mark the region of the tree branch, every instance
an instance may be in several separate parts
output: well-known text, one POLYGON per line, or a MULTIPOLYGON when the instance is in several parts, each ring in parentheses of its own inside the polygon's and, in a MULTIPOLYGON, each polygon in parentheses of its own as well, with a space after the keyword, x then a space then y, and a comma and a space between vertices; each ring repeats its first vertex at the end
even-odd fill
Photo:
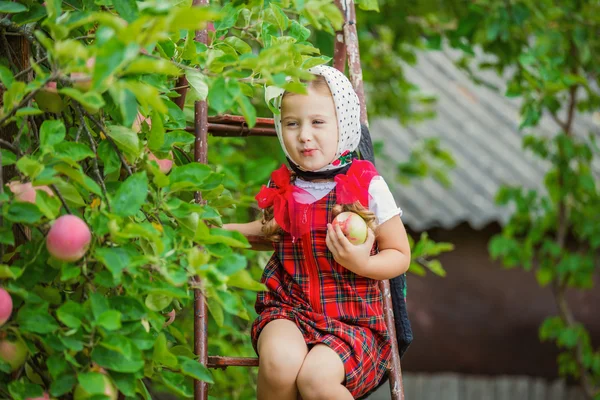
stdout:
POLYGON ((51 184, 50 187, 59 198, 63 206, 67 212, 68 214, 72 214, 72 213, 65 200, 62 195, 58 189, 55 184, 51 184))
POLYGON ((118 148, 115 142, 110 137, 106 132, 102 124, 80 106, 78 105, 80 112, 84 113, 87 118, 94 123, 111 144, 117 153, 121 161, 129 176, 131 176, 133 173, 122 153, 118 148))
MULTIPOLYGON (((81 126, 80 125, 79 129, 85 131, 95 156, 93 159, 93 167, 96 178, 101 187, 107 207, 107 208, 110 213, 111 209, 110 204, 104 180, 99 170, 97 149, 95 141, 85 122, 85 120, 81 111, 82 109, 79 104, 76 110, 79 117, 80 122, 81 126)), ((77 136, 79 136, 80 131, 78 131, 77 136)))

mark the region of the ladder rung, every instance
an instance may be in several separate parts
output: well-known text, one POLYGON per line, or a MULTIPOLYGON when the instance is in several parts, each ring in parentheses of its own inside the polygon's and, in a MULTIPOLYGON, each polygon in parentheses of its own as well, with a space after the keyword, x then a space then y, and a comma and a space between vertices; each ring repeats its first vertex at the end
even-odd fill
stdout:
MULTIPOLYGON (((244 116, 234 115, 225 114, 216 116, 208 117, 208 123, 227 124, 240 125, 246 122, 244 116)), ((274 126, 274 120, 271 118, 256 118, 256 125, 258 126, 265 125, 270 126, 274 126)))
POLYGON ((258 358, 242 357, 232 357, 212 356, 208 356, 208 368, 218 368, 225 369, 230 366, 251 367, 255 367, 259 365, 258 358))
MULTIPOLYGON (((249 128, 244 124, 230 124, 208 123, 208 132, 213 136, 235 137, 256 136, 276 136, 275 128, 271 126, 256 126, 253 128, 249 128)), ((185 130, 193 133, 195 128, 186 126, 185 130)))

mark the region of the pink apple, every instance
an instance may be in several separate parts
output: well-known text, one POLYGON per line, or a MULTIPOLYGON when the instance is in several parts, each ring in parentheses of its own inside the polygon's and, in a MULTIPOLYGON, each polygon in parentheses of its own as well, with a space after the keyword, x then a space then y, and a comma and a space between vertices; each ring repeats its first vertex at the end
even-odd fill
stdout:
POLYGON ((4 325, 10 317, 12 312, 13 304, 12 299, 9 293, 4 289, 0 287, 0 326, 4 325))
POLYGON ((20 368, 25 362, 27 358, 28 351, 25 345, 22 341, 12 341, 5 339, 0 341, 0 358, 11 366, 11 372, 13 372, 20 368))
MULTIPOLYGON (((82 91, 86 91, 90 90, 92 81, 91 77, 88 73, 84 72, 71 72, 71 79, 74 81, 72 86, 82 91)), ((86 61, 86 65, 90 70, 94 68, 95 62, 95 58, 91 57, 86 61)))
POLYGON ((33 203, 35 204, 36 200, 36 190, 43 190, 51 196, 55 196, 51 189, 47 186, 33 186, 31 182, 22 183, 17 181, 13 181, 6 184, 14 195, 17 201, 33 203))
POLYGON ((56 258, 62 261, 72 262, 81 259, 87 251, 91 240, 91 233, 86 223, 78 217, 73 215, 64 215, 56 219, 49 231, 46 240, 46 245, 50 254, 56 258))
MULTIPOLYGON (((173 165, 173 160, 171 159, 159 159, 151 152, 149 152, 148 155, 149 160, 157 162, 159 166, 160 171, 165 174, 167 174, 171 169, 173 165)), ((173 157, 172 152, 169 153, 171 158, 173 157)))
POLYGON ((367 237, 368 230, 367 225, 363 218, 357 214, 352 212, 342 212, 333 220, 332 224, 334 228, 339 225, 343 233, 353 245, 358 245, 364 243, 367 237))

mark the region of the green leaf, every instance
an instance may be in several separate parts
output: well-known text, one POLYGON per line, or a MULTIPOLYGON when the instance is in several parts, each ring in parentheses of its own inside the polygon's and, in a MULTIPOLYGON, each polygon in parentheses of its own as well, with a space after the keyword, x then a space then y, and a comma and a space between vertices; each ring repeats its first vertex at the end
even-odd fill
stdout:
POLYGON ((170 187, 171 191, 186 190, 198 190, 206 178, 207 178, 213 173, 210 167, 206 165, 198 163, 191 163, 183 166, 177 166, 173 168, 169 176, 170 182, 170 187))
POLYGON ((235 274, 229 277, 229 279, 226 284, 231 287, 235 287, 248 290, 255 291, 263 291, 267 290, 263 283, 258 282, 251 277, 250 273, 246 270, 240 270, 235 274))
POLYGON ((145 303, 150 310, 158 312, 161 311, 171 304, 172 299, 173 300, 172 296, 165 295, 161 294, 154 294, 150 293, 146 298, 145 303))
MULTIPOLYGON (((16 279, 21 276, 23 272, 23 270, 19 269, 21 268, 8 266, 9 265, 0 264, 0 279, 16 279)), ((7 243, 5 244, 9 244, 11 243, 7 243)))
POLYGON ((2 160, 2 167, 4 167, 15 164, 16 162, 16 155, 10 151, 5 149, 0 149, 2 160))
POLYGON ((113 139, 119 149, 127 155, 129 159, 134 160, 139 156, 140 150, 140 144, 138 135, 130 129, 120 126, 113 125, 109 127, 107 133, 109 137, 113 139))
POLYGON ((28 224, 32 224, 36 223, 40 220, 43 215, 35 204, 28 203, 24 202, 14 202, 9 205, 5 215, 7 219, 13 222, 23 223, 28 224))
POLYGON ((123 217, 132 216, 138 212, 146 200, 148 192, 148 179, 145 171, 136 173, 127 178, 120 186, 112 201, 113 211, 115 214, 123 217))
POLYGON ((106 311, 110 309, 107 298, 102 295, 98 293, 91 293, 89 299, 89 303, 93 314, 96 319, 106 311))
MULTIPOLYGON (((235 36, 230 36, 225 39, 225 42, 232 46, 237 52, 241 54, 250 53, 252 52, 252 49, 250 45, 241 39, 235 36)), ((273 3, 270 4, 273 5, 273 3)))
POLYGON ((0 82, 9 90, 11 86, 14 81, 14 77, 12 71, 4 65, 0 65, 0 82))
POLYGON ((194 90, 197 98, 201 100, 205 100, 209 92, 208 86, 206 78, 200 71, 193 69, 186 69, 185 73, 187 81, 194 90))
POLYGON ((161 149, 161 151, 166 151, 170 150, 174 146, 183 146, 191 144, 195 141, 194 135, 185 131, 181 130, 174 130, 176 131, 167 132, 165 135, 165 140, 161 149))
POLYGON ((108 330, 116 330, 121 328, 121 312, 114 310, 108 310, 104 312, 97 318, 96 323, 104 328, 108 330))
POLYGON ((58 329, 59 327, 54 318, 49 314, 47 304, 45 306, 35 305, 30 305, 28 304, 19 310, 17 317, 17 322, 19 323, 21 331, 42 334, 48 334, 58 329))
POLYGON ((96 248, 95 254, 95 258, 106 266, 106 267, 111 273, 116 281, 120 282, 123 270, 125 270, 131 263, 131 258, 128 252, 123 248, 111 247, 109 248, 96 248))
POLYGON ((11 382, 8 386, 8 390, 12 396, 12 399, 17 400, 23 400, 37 398, 41 398, 44 394, 42 387, 34 384, 25 379, 21 378, 20 380, 15 380, 11 382))
POLYGON ((35 203, 39 209, 48 219, 53 220, 59 215, 62 204, 57 196, 51 196, 43 190, 38 190, 36 194, 36 198, 35 203))
POLYGON ((126 396, 128 397, 135 398, 136 396, 136 384, 138 380, 134 374, 127 374, 121 373, 111 372, 111 376, 118 390, 126 396))
POLYGON ((174 29, 183 30, 196 30, 204 28, 207 21, 211 21, 221 17, 220 13, 217 12, 206 7, 184 7, 180 8, 175 8, 170 16, 170 24, 174 29))
POLYGON ((360 0, 358 4, 360 9, 368 11, 375 11, 379 12, 378 0, 360 0))
POLYGON ((14 245, 14 234, 12 228, 12 226, 4 226, 0 227, 0 243, 10 245, 14 245))
POLYGON ((208 93, 208 103, 211 107, 215 109, 217 113, 223 113, 228 110, 232 106, 233 102, 233 98, 229 95, 227 86, 227 82, 224 77, 220 76, 213 82, 208 93))
POLYGON ((208 368, 199 362, 184 356, 178 356, 177 358, 181 367, 181 371, 183 374, 195 379, 209 383, 214 383, 212 376, 208 368))
POLYGON ((232 275, 245 268, 247 262, 246 258, 239 254, 233 253, 223 258, 218 262, 217 267, 218 270, 225 275, 228 276, 232 275))
POLYGON ((180 75, 180 69, 168 60, 160 58, 160 59, 145 57, 139 57, 131 62, 123 72, 125 74, 158 74, 174 76, 180 75))
POLYGON ((207 307, 215 322, 219 327, 223 327, 224 323, 224 314, 223 309, 217 298, 210 296, 206 298, 207 307))
POLYGON ((114 85, 109 88, 109 92, 114 101, 119 107, 124 125, 129 127, 133 124, 138 112, 138 104, 135 96, 130 90, 126 88, 121 85, 114 85))
POLYGON ((128 22, 132 22, 137 19, 139 13, 136 0, 118 0, 113 2, 113 4, 120 16, 128 22))
POLYGON ((125 296, 119 296, 110 298, 110 304, 111 308, 116 310, 121 313, 121 320, 124 322, 138 321, 143 318, 147 317, 147 312, 141 302, 136 298, 125 296))
POLYGON ((24 174, 32 179, 34 179, 38 175, 44 170, 44 165, 33 159, 27 156, 23 156, 18 160, 16 164, 18 169, 24 174))
POLYGON ((144 362, 141 351, 134 345, 132 341, 122 336, 113 334, 114 335, 108 336, 93 349, 91 356, 92 360, 102 367, 119 372, 126 373, 134 373, 140 371, 144 366, 144 362))
POLYGON ((58 158, 64 159, 73 162, 78 162, 89 157, 95 157, 95 155, 91 149, 86 145, 82 143, 74 142, 62 142, 54 145, 54 156, 58 158))
POLYGON ((253 128, 255 125, 257 116, 255 108, 250 101, 246 96, 242 95, 237 98, 238 103, 240 107, 245 118, 249 128, 253 128))
POLYGON ((37 108, 33 107, 24 107, 20 109, 14 114, 18 117, 31 116, 36 115, 40 115, 44 113, 43 111, 37 108))
POLYGON ((50 393, 52 396, 59 397, 71 391, 77 381, 75 374, 70 373, 65 375, 60 376, 53 381, 50 386, 50 393))
POLYGON ((225 229, 219 228, 210 228, 210 236, 200 236, 196 238, 208 244, 222 243, 234 247, 245 248, 249 248, 250 246, 245 236, 239 232, 235 231, 230 231, 225 229))
POLYGON ((85 317, 85 312, 82 306, 78 303, 69 300, 59 307, 56 312, 57 318, 64 324, 70 328, 77 329, 81 326, 82 321, 85 317))
POLYGON ((78 373, 77 379, 82 388, 90 395, 100 394, 104 394, 105 388, 105 382, 106 376, 100 373, 92 372, 86 373, 78 373))
POLYGON ((177 357, 170 352, 167 346, 167 339, 162 331, 157 338, 154 347, 153 353, 152 360, 159 364, 163 365, 170 368, 175 368, 178 366, 178 362, 177 357))
POLYGON ((166 370, 162 370, 160 376, 162 380, 164 385, 176 394, 177 398, 193 398, 193 387, 192 380, 179 373, 174 372, 166 370))
POLYGON ((121 162, 119 157, 117 153, 114 149, 112 145, 106 139, 99 144, 98 149, 98 155, 103 163, 104 165, 104 176, 106 176, 119 171, 121 166, 121 162))
POLYGON ((72 184, 64 182, 63 180, 58 180, 55 184, 61 194, 67 203, 72 206, 81 207, 85 206, 85 203, 81 196, 77 190, 72 184))
POLYGON ((40 128, 40 145, 43 147, 52 147, 56 144, 60 143, 65 140, 65 136, 67 132, 64 125, 62 121, 58 120, 45 120, 40 128))
POLYGON ((46 362, 46 365, 51 377, 55 380, 60 376, 69 371, 70 367, 67 362, 61 354, 56 354, 56 353, 49 356, 46 362))
POLYGON ((0 13, 10 14, 14 14, 23 12, 29 10, 26 6, 22 4, 9 1, 0 1, 0 13))
POLYGON ((84 93, 76 89, 72 88, 63 88, 59 90, 59 93, 63 94, 75 100, 85 107, 87 111, 94 113, 98 111, 105 106, 105 101, 99 93, 95 91, 89 91, 84 93))
POLYGON ((148 140, 148 148, 152 151, 159 151, 163 145, 165 141, 165 131, 162 119, 160 115, 155 111, 152 116, 152 126, 150 132, 148 140))
POLYGON ((85 188, 95 194, 102 196, 102 191, 99 185, 93 180, 88 176, 82 172, 78 164, 73 164, 73 167, 69 166, 66 164, 54 164, 54 169, 58 172, 63 174, 82 185, 85 188))
MULTIPOLYGON (((93 90, 99 90, 107 79, 117 71, 129 57, 133 58, 136 55, 127 55, 127 49, 123 43, 115 37, 112 37, 100 46, 98 46, 98 52, 93 72, 92 87, 93 90)), ((132 42, 131 47, 136 46, 132 42)))

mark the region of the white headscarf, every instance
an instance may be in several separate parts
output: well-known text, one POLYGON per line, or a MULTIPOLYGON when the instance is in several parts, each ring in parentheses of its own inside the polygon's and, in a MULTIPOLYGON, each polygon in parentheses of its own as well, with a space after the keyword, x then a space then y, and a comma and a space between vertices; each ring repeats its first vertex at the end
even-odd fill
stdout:
MULTIPOLYGON (((323 76, 327 83, 332 94, 336 111, 338 123, 338 145, 336 154, 334 160, 329 164, 313 172, 317 172, 333 170, 343 167, 352 161, 349 156, 358 146, 361 136, 360 111, 359 99, 354 90, 351 83, 345 75, 335 68, 323 65, 318 65, 307 70, 311 73, 323 76)), ((282 135, 281 116, 281 107, 284 90, 278 88, 268 87, 265 94, 268 105, 270 101, 273 101, 274 123, 281 146, 288 159, 293 162, 285 146, 282 135)), ((303 169, 302 168, 296 164, 299 169, 303 169)))

